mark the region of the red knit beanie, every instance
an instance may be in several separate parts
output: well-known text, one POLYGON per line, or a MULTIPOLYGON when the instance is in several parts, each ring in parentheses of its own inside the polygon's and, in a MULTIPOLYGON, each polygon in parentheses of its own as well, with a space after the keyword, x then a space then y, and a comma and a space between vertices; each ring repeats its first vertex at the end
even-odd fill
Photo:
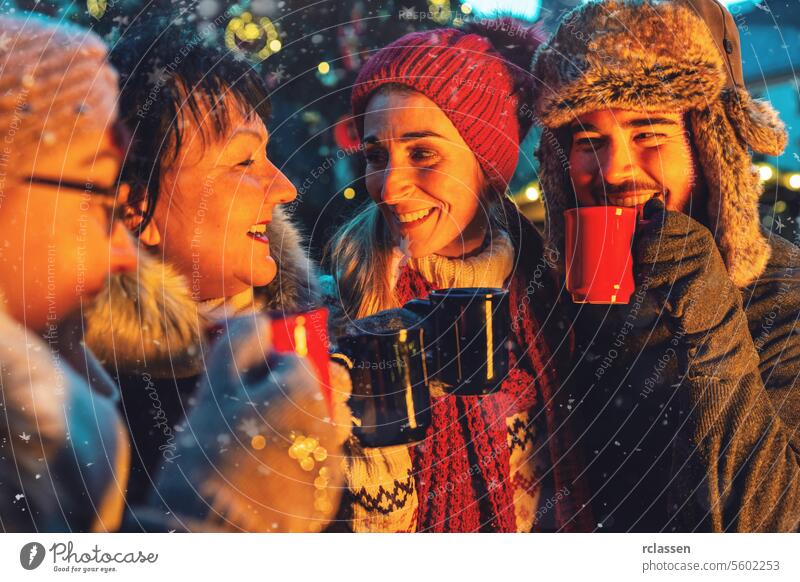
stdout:
MULTIPOLYGON (((519 118, 523 85, 529 84, 528 78, 521 79, 521 69, 499 54, 485 34, 475 34, 450 28, 408 34, 381 49, 364 64, 356 80, 351 98, 353 112, 359 135, 363 138, 363 115, 372 94, 385 84, 401 84, 421 93, 430 99, 447 115, 477 159, 492 185, 500 192, 505 191, 517 165, 520 140, 529 125, 519 118)), ((525 58, 529 59, 540 42, 538 31, 513 25, 510 21, 491 21, 479 30, 503 34, 512 44, 503 48, 514 51, 522 41, 525 58)))

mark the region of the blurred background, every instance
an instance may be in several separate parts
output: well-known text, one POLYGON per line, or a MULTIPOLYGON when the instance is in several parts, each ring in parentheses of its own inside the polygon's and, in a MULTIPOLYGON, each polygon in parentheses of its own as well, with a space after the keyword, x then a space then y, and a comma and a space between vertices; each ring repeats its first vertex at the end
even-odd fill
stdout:
MULTIPOLYGON (((348 120, 350 88, 364 59, 376 49, 409 32, 442 26, 460 27, 469 19, 511 15, 527 25, 538 25, 550 32, 562 14, 583 0, 243 0, 237 3, 220 0, 79 0, 0 0, 0 11, 7 13, 36 11, 91 27, 112 46, 129 28, 153 12, 171 14, 171 26, 214 30, 208 41, 223 43, 254 63, 270 87, 273 109, 269 155, 298 187, 298 199, 287 208, 310 241, 313 256, 318 260, 333 231, 368 200, 362 180, 363 162, 354 130, 348 120)), ((763 226, 797 243, 800 238, 800 98, 795 67, 800 65, 800 0, 723 0, 733 14, 740 32, 745 78, 752 94, 770 100, 786 123, 790 137, 786 152, 780 157, 757 157, 758 170, 765 186, 761 207, 763 226)), ((540 135, 535 127, 523 141, 519 167, 511 185, 513 196, 527 216, 541 224, 544 214, 533 151, 540 135)))

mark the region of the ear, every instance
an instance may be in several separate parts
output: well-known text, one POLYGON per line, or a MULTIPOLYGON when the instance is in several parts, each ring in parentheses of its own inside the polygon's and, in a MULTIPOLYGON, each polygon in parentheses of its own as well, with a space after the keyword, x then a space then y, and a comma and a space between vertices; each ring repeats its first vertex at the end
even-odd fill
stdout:
POLYGON ((161 237, 160 232, 154 220, 151 219, 146 226, 141 232, 138 239, 146 246, 157 246, 161 241, 161 237))
MULTIPOLYGON (((120 198, 125 205, 123 219, 126 226, 130 231, 137 231, 140 227, 143 221, 149 205, 149 197, 146 187, 132 194, 131 186, 125 185, 121 188, 127 188, 125 192, 120 191, 120 198), (137 202, 127 203, 127 200, 136 200, 137 202)), ((138 238, 141 243, 147 246, 155 246, 159 244, 161 240, 160 232, 154 220, 150 219, 146 227, 139 232, 138 238)))

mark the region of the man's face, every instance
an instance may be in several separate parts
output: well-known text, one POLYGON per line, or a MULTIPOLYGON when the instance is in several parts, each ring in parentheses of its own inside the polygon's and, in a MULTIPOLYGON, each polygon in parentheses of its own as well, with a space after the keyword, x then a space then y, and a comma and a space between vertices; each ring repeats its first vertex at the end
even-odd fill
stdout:
POLYGON ((154 214, 154 222, 160 234, 159 247, 166 261, 176 266, 190 282, 193 297, 198 300, 232 296, 250 287, 267 285, 276 276, 277 266, 270 254, 269 240, 261 234, 272 219, 275 206, 294 200, 297 192, 289 181, 267 157, 268 131, 257 115, 245 120, 238 107, 230 106, 230 128, 225 135, 214 135, 211 116, 203 110, 203 125, 199 126, 191 115, 184 116, 182 143, 175 162, 162 170, 159 199, 154 214))
POLYGON ((570 174, 579 206, 611 205, 641 208, 651 198, 662 195, 667 209, 697 215, 700 210, 699 200, 695 197, 694 209, 691 204, 699 171, 681 113, 648 113, 618 109, 592 111, 579 117, 571 127, 570 174))

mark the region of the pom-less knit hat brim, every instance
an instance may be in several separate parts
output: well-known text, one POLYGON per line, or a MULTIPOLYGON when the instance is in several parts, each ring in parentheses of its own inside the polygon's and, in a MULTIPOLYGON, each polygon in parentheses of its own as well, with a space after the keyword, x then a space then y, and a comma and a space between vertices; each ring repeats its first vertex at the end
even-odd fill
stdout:
MULTIPOLYGON (((748 148, 777 156, 785 147, 787 138, 783 124, 769 104, 753 99, 745 89, 733 83, 719 45, 695 7, 714 0, 613 0, 589 2, 566 15, 552 38, 538 50, 531 70, 540 87, 533 104, 537 119, 546 128, 537 153, 541 162, 540 180, 547 208, 547 233, 551 243, 563 250, 563 210, 576 206, 568 172, 568 146, 552 132, 591 111, 616 108, 648 112, 687 111, 691 131, 708 190, 708 209, 714 233, 732 280, 741 287, 750 283, 762 273, 769 258, 769 247, 760 229, 757 203, 763 189, 754 172, 748 148)), ((738 41, 734 23, 725 33, 738 41)))

